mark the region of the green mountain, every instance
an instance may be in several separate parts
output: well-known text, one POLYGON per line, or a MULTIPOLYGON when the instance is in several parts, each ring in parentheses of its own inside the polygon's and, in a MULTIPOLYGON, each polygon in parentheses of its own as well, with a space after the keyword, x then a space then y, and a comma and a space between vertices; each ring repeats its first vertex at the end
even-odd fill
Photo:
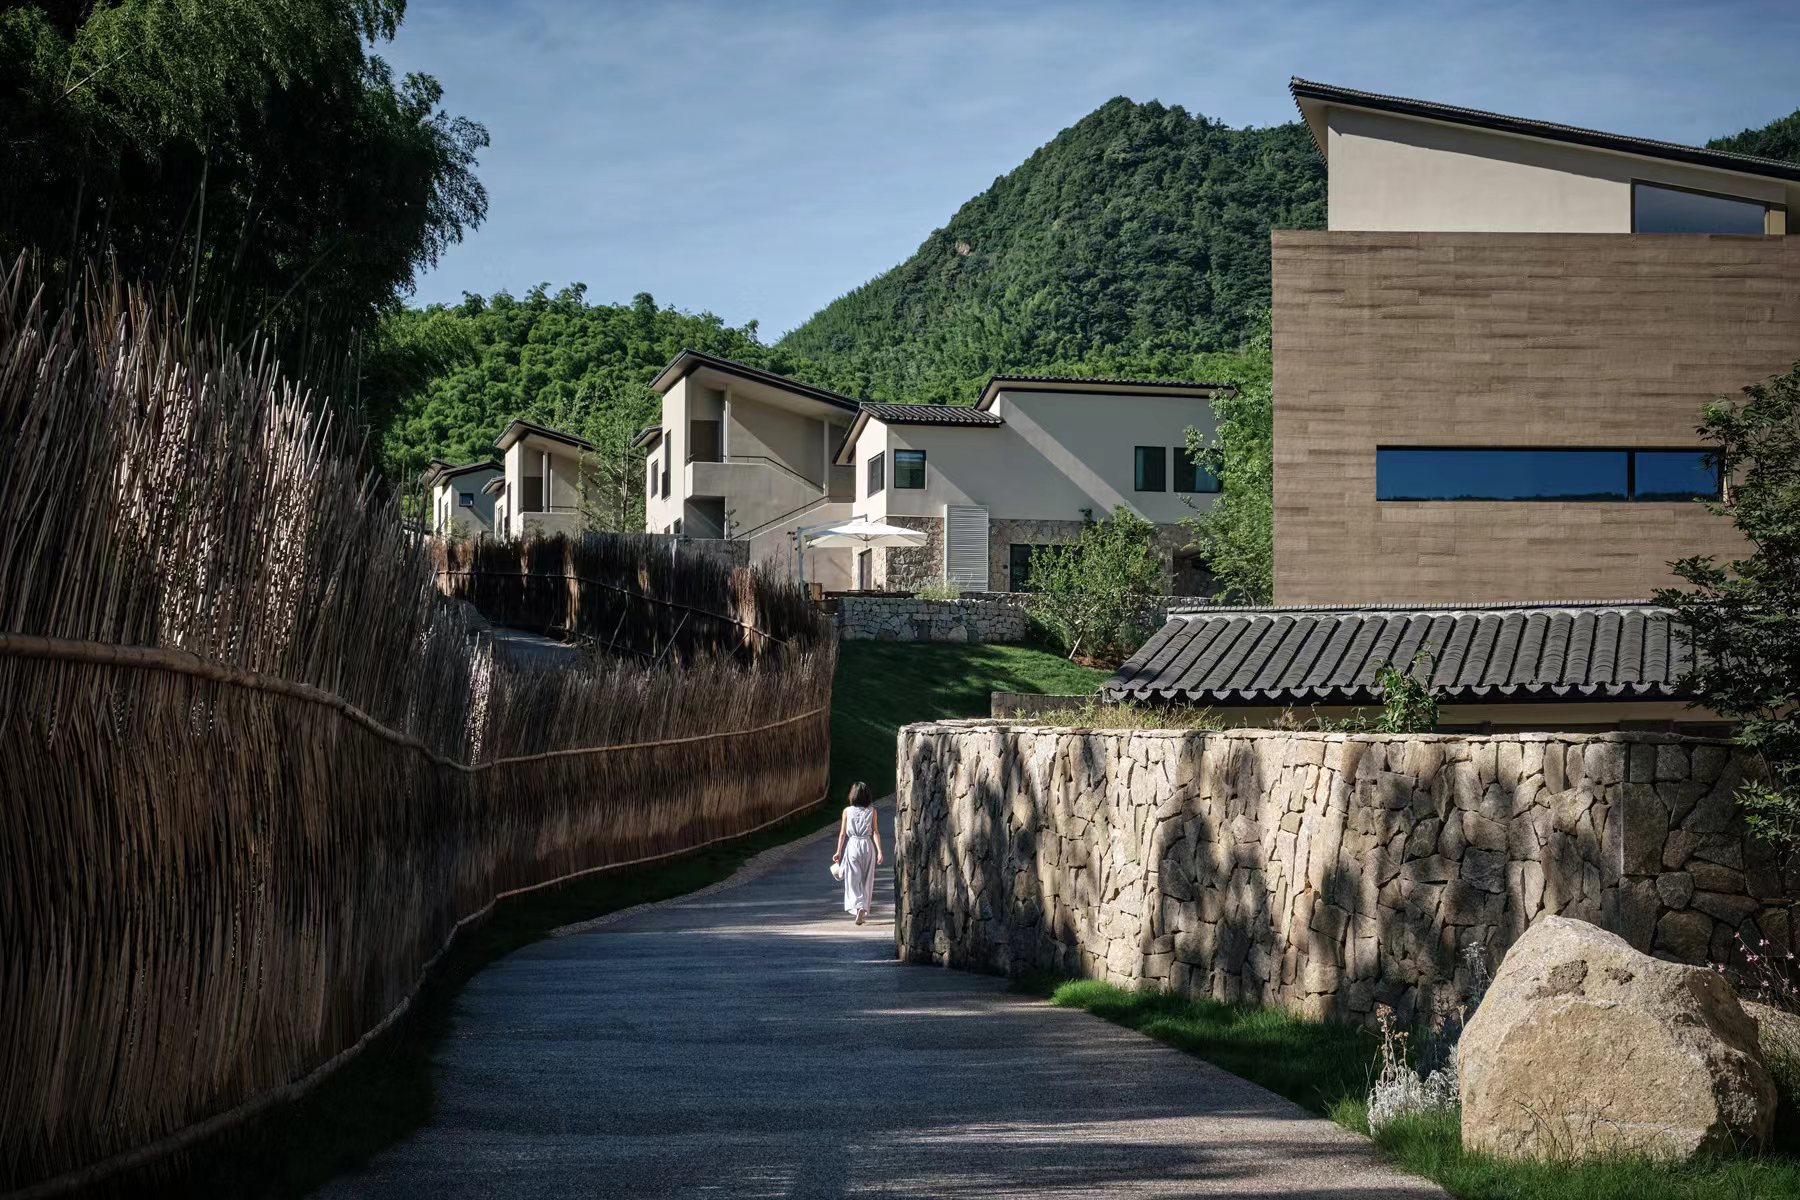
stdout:
POLYGON ((1800 109, 1788 116, 1782 117, 1761 128, 1749 128, 1732 135, 1715 138, 1707 143, 1710 148, 1791 162, 1800 163, 1800 109))
POLYGON ((969 401, 985 377, 994 371, 1183 374, 1196 354, 1236 347, 1269 301, 1269 229, 1324 225, 1325 167, 1301 124, 1238 130, 1174 107, 1117 98, 1067 129, 961 209, 905 262, 830 304, 779 342, 776 349, 810 362, 809 378, 851 394, 879 400, 969 401))
POLYGON ((433 456, 459 463, 490 456, 494 439, 511 418, 522 417, 587 437, 601 448, 595 465, 600 492, 590 518, 609 527, 638 528, 642 520, 641 456, 627 445, 638 429, 657 420, 660 400, 647 384, 682 348, 692 348, 779 370, 787 366, 757 342, 754 324, 739 329, 710 314, 692 314, 657 305, 648 293, 639 293, 629 305, 587 303, 584 285, 575 284, 553 293, 541 283, 519 299, 503 291, 490 297, 470 296, 458 305, 402 311, 383 327, 385 342, 437 365, 398 405, 381 445, 389 475, 405 480, 416 476, 433 456))

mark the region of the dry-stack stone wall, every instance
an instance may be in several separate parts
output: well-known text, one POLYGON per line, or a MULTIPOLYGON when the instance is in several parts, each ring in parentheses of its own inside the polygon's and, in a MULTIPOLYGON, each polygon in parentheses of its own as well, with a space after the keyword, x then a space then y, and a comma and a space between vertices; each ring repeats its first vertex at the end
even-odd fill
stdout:
POLYGON ((958 642, 1024 642, 1028 631, 1028 612, 1020 598, 961 598, 953 600, 927 600, 899 597, 844 596, 837 600, 836 621, 840 637, 847 640, 870 639, 897 641, 958 642))
POLYGON ((1401 736, 1255 731, 1087 731, 976 721, 910 726, 899 734, 897 943, 904 959, 1013 973, 1042 969, 1225 999, 1285 1004, 1313 1015, 1365 1021, 1383 1003, 1407 1021, 1452 1007, 1467 987, 1471 946, 1493 961, 1544 913, 1591 921, 1662 957, 1700 964, 1733 958, 1738 935, 1792 947, 1791 902, 1800 892, 1800 871, 1745 835, 1732 802, 1744 765, 1727 744, 1646 734, 1401 736))

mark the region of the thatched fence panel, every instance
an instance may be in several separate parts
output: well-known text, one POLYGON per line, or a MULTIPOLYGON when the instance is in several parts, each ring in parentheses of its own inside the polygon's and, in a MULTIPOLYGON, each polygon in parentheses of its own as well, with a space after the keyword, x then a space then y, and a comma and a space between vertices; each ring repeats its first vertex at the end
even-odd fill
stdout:
MULTIPOLYGON (((501 897, 742 834, 816 803, 825 793, 834 644, 798 595, 756 580, 760 611, 787 615, 782 639, 748 653, 743 629, 648 661, 637 654, 561 672, 503 667, 439 590, 438 565, 328 436, 323 410, 264 364, 191 343, 163 310, 112 288, 86 314, 46 323, 15 270, 0 285, 0 509, 26 519, 0 523, 0 1049, 0 1192, 49 1196, 162 1163, 313 1085, 405 1011, 433 961, 501 897)), ((685 582, 644 571, 628 585, 720 610, 745 583, 724 573, 685 582)), ((633 552, 599 547, 580 566, 597 571, 633 552)))

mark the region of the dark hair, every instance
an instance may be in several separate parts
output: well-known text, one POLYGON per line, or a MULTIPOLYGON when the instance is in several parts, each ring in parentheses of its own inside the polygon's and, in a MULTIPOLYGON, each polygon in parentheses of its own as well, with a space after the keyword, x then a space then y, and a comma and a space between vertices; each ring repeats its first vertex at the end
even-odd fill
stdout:
POLYGON ((850 786, 848 799, 850 804, 859 807, 869 807, 872 802, 870 791, 865 782, 857 781, 850 786))

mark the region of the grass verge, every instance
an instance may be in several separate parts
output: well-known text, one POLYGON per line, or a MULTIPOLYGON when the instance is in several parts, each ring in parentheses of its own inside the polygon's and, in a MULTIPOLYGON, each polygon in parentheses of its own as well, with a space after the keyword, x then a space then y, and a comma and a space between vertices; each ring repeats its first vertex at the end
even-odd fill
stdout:
POLYGON ((988 716, 990 692, 999 690, 1041 694, 1090 695, 1110 673, 1075 664, 1054 651, 1026 645, 907 643, 856 640, 841 643, 833 695, 831 776, 834 796, 840 796, 851 781, 865 780, 878 798, 894 790, 897 730, 905 724, 938 719, 988 716))
MULTIPOLYGON (((1379 1042, 1373 1035, 1354 1027, 1313 1022, 1279 1009, 1186 999, 1162 992, 1133 992, 1100 982, 1033 979, 1020 984, 1062 1006, 1090 1012, 1204 1059, 1365 1135, 1369 1134, 1365 1098, 1374 1075, 1379 1042)), ((1462 1200, 1787 1200, 1800 1197, 1800 1160, 1784 1152, 1756 1158, 1711 1159, 1679 1164, 1630 1159, 1567 1163, 1505 1161, 1463 1151, 1455 1113, 1394 1121, 1373 1138, 1386 1158, 1400 1169, 1431 1179, 1462 1200)))

